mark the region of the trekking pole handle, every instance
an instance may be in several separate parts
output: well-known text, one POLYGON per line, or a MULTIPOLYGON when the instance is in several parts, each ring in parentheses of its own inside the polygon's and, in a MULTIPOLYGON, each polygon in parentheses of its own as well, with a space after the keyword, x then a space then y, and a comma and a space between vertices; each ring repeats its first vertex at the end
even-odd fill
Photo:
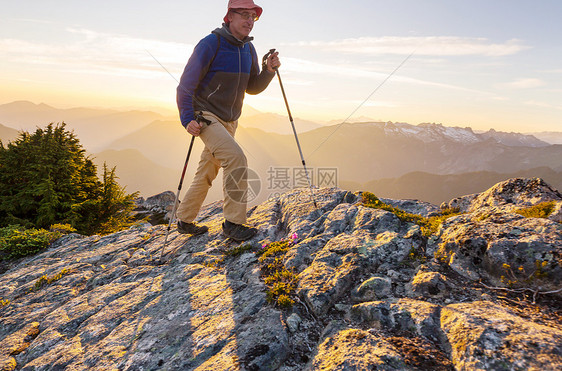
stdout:
POLYGON ((203 117, 203 115, 201 111, 200 113, 196 114, 195 117, 195 121, 199 122, 197 123, 202 123, 202 122, 208 125, 212 124, 211 123, 211 121, 203 117))
MULTIPOLYGON (((268 53, 263 56, 262 61, 262 70, 268 69, 267 68, 267 60, 271 54, 275 53, 276 49, 274 48, 272 49, 270 49, 268 53)), ((277 70, 277 67, 273 69, 277 70)))

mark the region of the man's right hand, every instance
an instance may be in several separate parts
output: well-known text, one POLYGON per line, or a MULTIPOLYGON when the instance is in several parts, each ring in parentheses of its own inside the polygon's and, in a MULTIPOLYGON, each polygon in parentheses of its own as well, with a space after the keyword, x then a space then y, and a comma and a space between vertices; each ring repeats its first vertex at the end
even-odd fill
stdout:
POLYGON ((187 128, 188 133, 194 136, 199 136, 202 126, 203 125, 194 120, 192 120, 187 126, 186 130, 187 128))

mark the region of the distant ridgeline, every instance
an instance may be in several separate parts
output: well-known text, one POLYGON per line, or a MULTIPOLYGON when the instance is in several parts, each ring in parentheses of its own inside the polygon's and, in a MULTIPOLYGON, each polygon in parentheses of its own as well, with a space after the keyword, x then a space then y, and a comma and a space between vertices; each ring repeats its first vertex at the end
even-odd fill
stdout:
MULTIPOLYGON (((439 124, 410 125, 405 123, 380 122, 342 123, 325 126, 296 119, 295 123, 307 163, 314 170, 324 168, 337 169, 338 186, 350 190, 368 190, 382 197, 419 199, 437 204, 465 194, 478 192, 511 177, 541 177, 554 186, 562 189, 562 146, 549 143, 561 143, 562 133, 536 133, 532 135, 491 130, 481 133, 468 128, 450 127, 439 124)), ((117 166, 116 174, 121 185, 146 197, 175 188, 189 138, 176 116, 168 117, 151 111, 123 111, 85 108, 59 109, 47 105, 28 102, 16 102, 0 106, 0 124, 7 128, 34 130, 51 122, 66 122, 67 128, 77 136, 97 167, 101 169, 105 161, 110 168, 117 166)), ((289 125, 282 116, 261 112, 248 108, 240 121, 236 139, 245 149, 250 167, 261 177, 262 189, 253 204, 265 201, 273 193, 286 192, 291 188, 268 190, 268 176, 277 169, 297 171, 301 163, 289 125)), ((222 198, 222 187, 216 186, 211 191, 208 202, 222 198)), ((4 129, 0 126, 0 138, 5 143, 13 138, 14 132, 4 134, 4 129)), ((195 154, 203 150, 200 141, 196 141, 195 154)), ((189 166, 187 177, 193 176, 196 166, 189 166)))

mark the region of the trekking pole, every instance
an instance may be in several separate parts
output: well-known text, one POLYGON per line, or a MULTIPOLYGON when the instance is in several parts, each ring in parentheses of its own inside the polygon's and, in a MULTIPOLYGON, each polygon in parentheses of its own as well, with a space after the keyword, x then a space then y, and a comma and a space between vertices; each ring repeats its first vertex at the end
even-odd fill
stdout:
MULTIPOLYGON (((312 200, 315 208, 318 209, 318 207, 314 195, 313 190, 308 171, 299 141, 298 137, 291 112, 289 106, 288 102, 278 68, 275 68, 284 100, 288 113, 289 118, 295 138, 298 149, 307 180, 309 187, 311 195, 312 200)), ((275 49, 270 49, 270 51, 263 57, 262 62, 262 67, 263 69, 267 68, 266 61, 269 56, 275 52, 275 49)))
MULTIPOLYGON (((175 218, 175 214, 178 206, 178 202, 184 179, 187 167, 190 157, 195 139, 195 136, 192 136, 186 158, 181 175, 176 195, 175 196, 174 204, 167 229, 164 242, 162 246, 160 255, 159 260, 161 260, 163 255, 164 251, 171 228, 171 226, 175 218)), ((211 122, 203 117, 201 114, 197 114, 195 120, 198 122, 203 122, 209 125, 211 122)))

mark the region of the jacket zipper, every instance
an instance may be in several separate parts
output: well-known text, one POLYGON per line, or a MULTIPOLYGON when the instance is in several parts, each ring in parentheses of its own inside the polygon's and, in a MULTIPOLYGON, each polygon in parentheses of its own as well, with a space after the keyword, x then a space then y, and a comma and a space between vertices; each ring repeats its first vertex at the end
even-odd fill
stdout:
POLYGON ((222 84, 223 83, 219 83, 219 84, 216 89, 207 96, 207 100, 209 100, 211 96, 215 94, 220 88, 222 84))
POLYGON ((232 119, 233 113, 233 109, 237 99, 239 84, 240 84, 241 66, 241 55, 240 48, 242 47, 238 47, 238 52, 239 62, 238 66, 239 68, 237 84, 237 87, 235 91, 236 93, 234 97, 234 100, 231 106, 230 116, 232 119))

